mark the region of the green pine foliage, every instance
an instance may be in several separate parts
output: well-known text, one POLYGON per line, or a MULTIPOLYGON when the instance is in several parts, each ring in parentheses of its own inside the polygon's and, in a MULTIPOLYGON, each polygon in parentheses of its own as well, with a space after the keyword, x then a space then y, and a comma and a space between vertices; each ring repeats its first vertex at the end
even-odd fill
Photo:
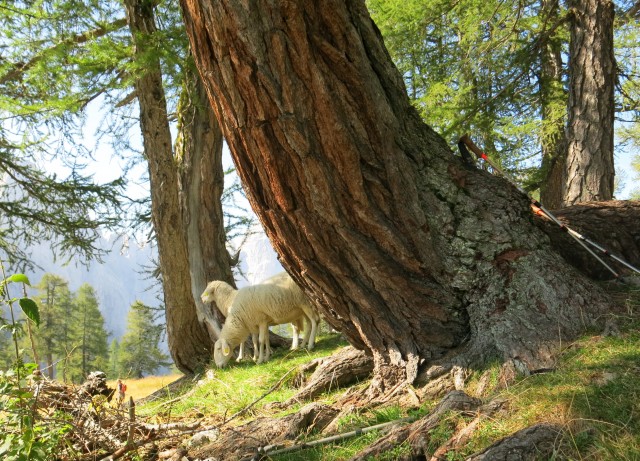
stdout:
MULTIPOLYGON (((385 40, 385 44, 402 75, 413 103, 424 119, 454 145, 461 134, 468 133, 504 168, 530 190, 535 190, 545 178, 545 172, 540 169, 543 146, 559 138, 566 118, 567 95, 568 25, 569 14, 564 2, 548 3, 552 6, 544 10, 541 0, 527 0, 514 3, 497 0, 464 0, 453 2, 446 0, 367 0, 368 7, 385 40), (560 77, 550 81, 542 68, 542 57, 547 45, 559 50, 563 62, 560 77)), ((636 11, 632 16, 634 1, 616 1, 615 49, 619 78, 616 95, 617 131, 619 143, 640 142, 639 118, 640 86, 638 59, 640 51, 636 11)))
POLYGON ((0 175, 10 180, 0 183, 0 212, 1 216, 0 247, 10 265, 31 266, 26 249, 34 242, 50 241, 56 254, 70 257, 83 255, 87 258, 101 254, 95 243, 100 236, 98 227, 113 228, 118 222, 123 181, 119 180, 97 186, 91 176, 82 173, 83 164, 90 154, 82 143, 82 110, 88 102, 99 95, 106 82, 115 81, 116 70, 103 64, 91 65, 86 63, 88 38, 99 36, 115 20, 106 3, 96 10, 95 5, 57 2, 11 2, 0 8, 0 29, 3 39, 3 51, 0 63, 0 175), (69 175, 58 177, 50 171, 51 162, 57 159, 69 167, 69 175))
POLYGON ((374 19, 384 35, 385 43, 404 78, 410 95, 424 120, 452 142, 468 131, 491 153, 509 153, 499 157, 503 165, 513 168, 538 152, 539 134, 541 128, 537 73, 539 65, 536 59, 539 33, 548 28, 536 7, 537 2, 520 2, 516 5, 498 0, 464 0, 459 2, 414 0, 400 2, 395 0, 369 0, 368 5, 374 19))
POLYGON ((45 375, 66 382, 80 383, 90 371, 107 369, 109 362, 107 333, 94 289, 89 284, 83 284, 76 293, 70 291, 68 282, 58 275, 48 273, 44 275, 37 287, 38 292, 34 297, 39 309, 40 328, 32 328, 31 338, 28 334, 22 334, 21 343, 25 361, 38 361, 45 375))
POLYGON ((117 339, 113 339, 110 344, 109 348, 107 374, 108 376, 113 377, 122 376, 123 374, 120 365, 120 344, 117 339))
POLYGON ((67 281, 56 275, 48 273, 44 275, 37 286, 38 294, 33 297, 40 309, 40 327, 34 335, 33 350, 28 343, 29 338, 23 338, 24 351, 32 351, 36 356, 34 361, 41 362, 43 373, 50 378, 61 376, 66 355, 65 354, 69 347, 70 328, 73 324, 73 319, 68 316, 74 312, 70 309, 71 299, 71 293, 67 281))
MULTIPOLYGON (((640 154, 637 154, 634 159, 632 163, 632 167, 635 173, 635 180, 640 181, 640 154)), ((634 190, 631 195, 631 198, 635 200, 640 200, 640 187, 635 189, 634 190)))
POLYGON ((158 310, 146 305, 141 302, 137 301, 131 306, 128 316, 127 330, 121 339, 119 347, 118 362, 120 373, 124 376, 135 378, 140 378, 155 372, 161 367, 169 365, 168 356, 161 351, 159 346, 164 330, 164 325, 156 323, 155 317, 158 310))
POLYGON ((105 328, 105 322, 100 310, 95 290, 87 283, 81 285, 76 294, 75 302, 77 322, 74 338, 75 347, 73 353, 72 367, 70 371, 72 382, 81 382, 91 372, 97 370, 106 370, 109 365, 108 334, 105 328))

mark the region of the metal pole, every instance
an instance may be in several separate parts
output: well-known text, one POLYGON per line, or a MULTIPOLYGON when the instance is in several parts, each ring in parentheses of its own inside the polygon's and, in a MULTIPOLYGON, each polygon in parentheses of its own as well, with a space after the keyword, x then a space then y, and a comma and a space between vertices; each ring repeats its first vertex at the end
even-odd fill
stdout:
POLYGON ((620 275, 603 260, 589 248, 586 244, 587 243, 600 251, 604 254, 619 262, 628 268, 640 274, 640 270, 618 257, 612 254, 607 250, 601 246, 585 237, 576 231, 567 226, 560 221, 538 201, 531 197, 530 194, 523 189, 508 175, 499 167, 489 159, 489 157, 465 134, 460 139, 477 157, 482 159, 487 162, 490 166, 530 199, 533 205, 538 208, 552 221, 565 231, 598 261, 606 268, 618 279, 620 275))

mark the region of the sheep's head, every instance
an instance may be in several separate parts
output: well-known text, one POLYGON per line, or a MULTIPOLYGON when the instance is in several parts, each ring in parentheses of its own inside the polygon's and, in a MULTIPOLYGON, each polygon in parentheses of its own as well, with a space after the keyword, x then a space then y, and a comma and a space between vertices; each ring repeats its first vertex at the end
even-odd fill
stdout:
POLYGON ((201 295, 202 302, 205 303, 214 302, 216 298, 217 292, 229 285, 223 281, 217 280, 209 283, 206 288, 201 295))
POLYGON ((226 367, 232 356, 231 348, 228 343, 225 339, 218 339, 215 344, 214 349, 214 360, 216 365, 220 368, 226 367))

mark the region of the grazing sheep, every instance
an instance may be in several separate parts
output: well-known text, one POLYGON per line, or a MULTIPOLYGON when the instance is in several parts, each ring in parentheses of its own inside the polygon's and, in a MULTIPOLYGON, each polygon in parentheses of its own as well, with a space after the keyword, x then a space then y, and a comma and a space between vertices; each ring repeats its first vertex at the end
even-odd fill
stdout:
MULTIPOLYGON (((209 283, 201 295, 202 302, 205 303, 215 302, 215 303, 222 314, 227 317, 233 301, 235 298, 238 291, 226 282, 220 280, 216 280, 209 283)), ((257 357, 258 341, 258 332, 252 335, 252 340, 254 347, 254 361, 257 357)), ((240 342, 237 360, 239 362, 244 359, 244 345, 245 341, 240 342)))
MULTIPOLYGON (((309 309, 303 309, 305 315, 298 318, 291 322, 293 334, 291 350, 296 350, 299 346, 299 332, 303 331, 305 322, 307 323, 306 334, 300 347, 306 347, 308 341, 312 330, 314 339, 316 333, 315 331, 320 321, 320 316, 312 305, 308 304, 309 309), (316 326, 313 326, 314 322, 316 326)), ((288 273, 283 271, 261 282, 263 284, 270 284, 277 285, 285 289, 290 289, 294 286, 296 290, 300 290, 288 273)), ((267 342, 267 349, 270 350, 270 346, 267 342)), ((276 323, 270 323, 270 325, 276 325, 276 323)), ((269 341, 268 336, 265 340, 269 341)), ((313 345, 309 348, 312 349, 313 345)))
POLYGON ((257 363, 261 363, 269 359, 270 351, 268 336, 269 332, 268 326, 295 322, 294 335, 294 345, 298 334, 295 330, 300 328, 300 320, 306 319, 311 326, 305 330, 303 345, 308 345, 309 349, 314 348, 315 337, 319 316, 303 292, 287 274, 279 274, 267 282, 238 290, 219 338, 214 347, 214 359, 217 366, 224 367, 231 358, 231 351, 238 345, 250 334, 258 333, 258 345, 259 350, 257 363))
MULTIPOLYGON (((226 318, 229 314, 229 311, 238 291, 223 281, 213 281, 208 284, 201 297, 203 303, 215 302, 219 309, 226 318)), ((291 321, 293 333, 291 350, 299 348, 299 334, 303 329, 306 318, 307 327, 305 336, 301 347, 305 347, 312 333, 315 339, 315 331, 320 318, 315 309, 309 305, 304 315, 297 318, 291 321), (309 312, 312 317, 312 319, 305 314, 309 312)), ((267 284, 276 285, 284 289, 289 289, 293 286, 297 290, 301 291, 286 272, 281 272, 261 282, 261 284, 267 284)), ((254 360, 258 360, 259 343, 258 339, 259 333, 259 328, 251 333, 254 350, 254 360)), ((271 354, 268 331, 263 343, 267 355, 271 354)), ((244 339, 239 346, 238 362, 244 359, 244 339)), ((280 324, 272 320, 268 320, 268 325, 273 325, 280 324)), ((309 349, 313 348, 312 342, 309 349)))

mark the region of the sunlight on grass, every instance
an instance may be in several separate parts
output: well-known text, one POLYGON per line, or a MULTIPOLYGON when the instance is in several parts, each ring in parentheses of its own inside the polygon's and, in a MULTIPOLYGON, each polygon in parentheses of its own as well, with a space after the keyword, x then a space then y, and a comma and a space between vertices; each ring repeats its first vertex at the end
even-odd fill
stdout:
POLYGON ((560 459, 625 460, 640 459, 640 335, 637 324, 632 326, 619 337, 593 336, 574 343, 561 356, 555 372, 525 377, 515 384, 493 396, 506 399, 509 406, 508 414, 488 419, 482 423, 469 443, 450 459, 461 459, 514 432, 539 422, 549 422, 559 424, 567 430, 568 436, 564 444, 557 447, 560 459))
MULTIPOLYGON (((346 344, 335 337, 325 337, 318 340, 314 351, 299 350, 295 351, 283 350, 275 350, 271 360, 263 364, 257 365, 250 361, 232 365, 224 369, 212 368, 212 379, 196 386, 190 394, 171 403, 168 408, 163 407, 163 412, 174 415, 215 415, 220 418, 229 417, 254 402, 284 378, 283 383, 276 389, 270 393, 245 415, 243 419, 264 413, 263 406, 271 402, 281 402, 294 395, 297 390, 292 385, 299 367, 314 359, 330 355, 338 348, 346 344)), ((153 413, 155 408, 163 405, 161 400, 144 406, 139 410, 143 413, 153 413)), ((294 411, 300 405, 292 405, 286 412, 294 411)))
MULTIPOLYGON (((505 402, 498 412, 481 420, 467 442, 447 453, 447 461, 463 460, 499 440, 536 423, 549 422, 564 427, 566 435, 558 440, 554 458, 587 461, 640 460, 640 323, 636 320, 640 305, 640 292, 632 292, 626 303, 627 311, 619 317, 621 335, 613 337, 587 336, 565 347, 553 371, 519 378, 505 388, 500 385, 500 363, 496 362, 474 372, 467 380, 465 391, 470 395, 479 397, 486 403, 496 399, 505 402)), ((277 350, 271 361, 260 365, 247 362, 224 369, 213 369, 211 380, 189 386, 178 394, 141 406, 140 412, 168 419, 206 418, 218 424, 254 402, 282 380, 281 384, 231 425, 240 424, 257 416, 278 416, 295 411, 308 402, 292 405, 284 410, 269 407, 270 402, 283 402, 296 393, 299 368, 313 359, 330 355, 346 344, 334 336, 321 338, 314 352, 277 350)), ((396 404, 364 410, 355 410, 339 420, 337 429, 342 433, 409 416, 419 418, 429 413, 441 399, 422 401, 420 407, 404 408, 396 404)), ((381 432, 370 432, 360 436, 292 453, 273 455, 268 458, 279 461, 298 461, 309 460, 340 461, 350 459, 381 436, 381 432)), ((477 416, 448 412, 427 436, 427 458, 458 431, 467 426, 477 416)), ((394 460, 410 454, 410 447, 404 443, 376 460, 394 460)), ((323 395, 319 401, 332 404, 345 390, 337 390, 323 395)), ((311 433, 304 438, 307 442, 325 436, 311 433)), ((132 393, 134 381, 128 381, 132 393)), ((176 378, 164 377, 167 383, 176 378)))
MULTIPOLYGON (((157 376, 151 376, 139 379, 123 379, 127 386, 126 397, 130 396, 137 400, 145 397, 182 377, 182 374, 171 374, 173 375, 157 376)), ((116 387, 116 379, 107 383, 109 387, 114 388, 116 387)))

